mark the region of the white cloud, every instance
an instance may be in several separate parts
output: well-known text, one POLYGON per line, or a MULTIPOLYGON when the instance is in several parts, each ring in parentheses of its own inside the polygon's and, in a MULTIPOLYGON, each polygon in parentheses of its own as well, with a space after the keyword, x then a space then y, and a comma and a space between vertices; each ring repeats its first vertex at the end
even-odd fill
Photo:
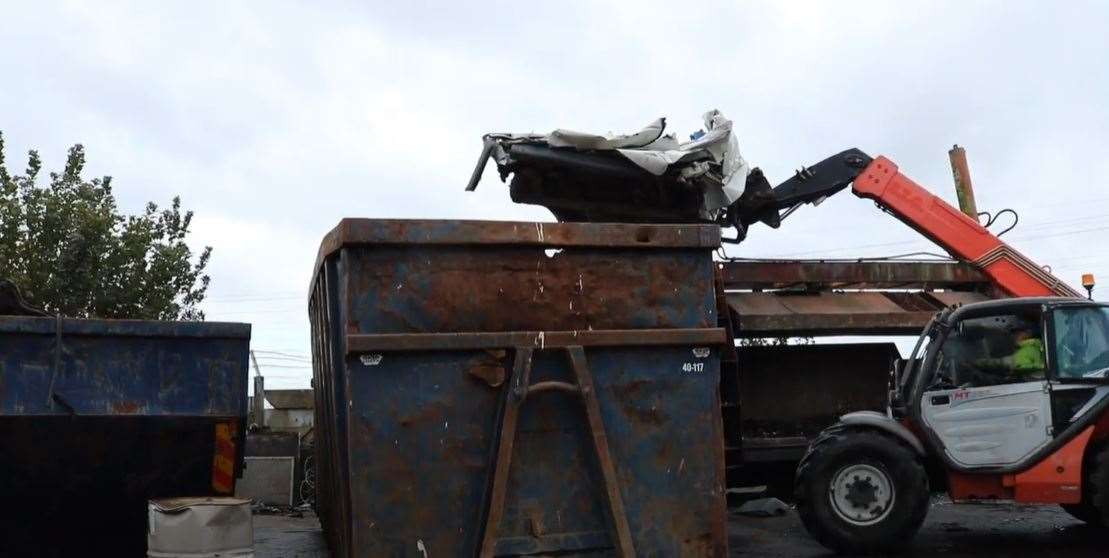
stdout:
MULTIPOLYGON (((514 205, 492 171, 474 194, 462 192, 486 131, 629 130, 664 114, 677 132, 692 132, 705 108, 720 108, 736 121, 746 157, 778 181, 802 165, 851 146, 893 157, 906 173, 949 200, 952 196, 945 150, 953 143, 966 144, 981 208, 1013 207, 1022 213, 1019 249, 1071 279, 1087 269, 1109 277, 1109 230, 1045 236, 1096 227, 1108 192, 1100 182, 1108 172, 1109 79, 1101 59, 1109 46, 1103 27, 1109 10, 1100 4, 970 3, 803 2, 769 3, 578 2, 537 4, 500 2, 481 8, 456 3, 390 2, 328 6, 270 2, 265 4, 41 3, 6 6, 0 22, 0 120, 13 162, 30 146, 40 148, 49 167, 61 165, 67 145, 83 141, 89 149, 91 174, 112 174, 123 206, 137 211, 147 199, 165 203, 176 193, 196 212, 196 241, 214 245, 211 316, 252 321, 257 347, 309 352, 303 298, 319 238, 343 216, 525 219, 550 219, 543 209, 514 205)), ((930 248, 917 234, 846 193, 792 216, 779 231, 758 228, 734 254, 862 256, 930 248)))

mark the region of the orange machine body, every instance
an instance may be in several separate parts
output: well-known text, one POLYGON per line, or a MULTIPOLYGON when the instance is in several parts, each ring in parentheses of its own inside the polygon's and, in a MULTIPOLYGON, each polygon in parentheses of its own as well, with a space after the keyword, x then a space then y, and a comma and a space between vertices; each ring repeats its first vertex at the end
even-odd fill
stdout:
POLYGON ((1083 456, 1096 426, 1091 425, 1069 442, 1025 471, 1014 474, 971 474, 952 471, 948 473, 948 491, 952 501, 995 500, 1010 500, 1023 503, 1072 504, 1081 502, 1083 456))
POLYGON ((1039 296, 1081 297, 1079 293, 998 238, 978 223, 899 172, 897 165, 881 156, 874 159, 853 182, 853 192, 860 197, 872 199, 899 219, 955 256, 980 268, 1005 295, 1018 297, 1039 296))

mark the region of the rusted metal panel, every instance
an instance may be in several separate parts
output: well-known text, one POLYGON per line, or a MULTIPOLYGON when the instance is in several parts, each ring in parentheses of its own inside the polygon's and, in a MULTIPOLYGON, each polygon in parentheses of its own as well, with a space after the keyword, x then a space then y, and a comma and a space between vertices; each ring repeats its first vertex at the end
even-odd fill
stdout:
POLYGON ((855 343, 849 344, 786 345, 782 346, 745 346, 739 348, 741 400, 745 446, 750 439, 753 447, 769 448, 776 445, 768 440, 778 440, 778 446, 791 439, 810 438, 837 420, 840 415, 857 410, 883 410, 885 405, 889 370, 899 353, 894 343, 855 343))
POLYGON ((320 516, 335 556, 408 555, 423 547, 429 555, 613 555, 722 556, 726 554, 723 441, 719 402, 719 346, 725 335, 717 326, 710 239, 717 233, 683 226, 696 240, 654 241, 673 227, 560 224, 556 239, 517 223, 468 223, 462 236, 454 222, 406 223, 401 240, 333 236, 326 241, 311 300, 320 516))
POLYGON ((911 293, 896 293, 892 297, 880 292, 814 293, 784 293, 750 292, 728 294, 728 304, 735 314, 737 337, 809 336, 865 334, 874 335, 917 335, 934 313, 941 308, 916 294, 908 296, 915 304, 906 309, 907 303, 898 304, 893 298, 900 298, 911 293))
POLYGON ((989 280, 976 268, 968 264, 957 262, 925 262, 867 261, 861 262, 794 260, 773 261, 747 260, 720 263, 725 285, 728 290, 806 288, 811 290, 844 288, 855 289, 886 289, 895 288, 960 289, 964 290, 983 289, 989 285, 989 280))
POLYGON ((926 312, 933 313, 941 310, 944 306, 937 304, 937 298, 927 296, 926 292, 917 291, 913 292, 897 291, 888 291, 881 294, 894 303, 901 309, 908 312, 926 312))
MULTIPOLYGON (((472 247, 431 243, 419 250, 410 245, 374 245, 373 250, 359 248, 361 240, 338 255, 349 281, 347 287, 352 321, 344 326, 356 331, 400 333, 411 332, 483 332, 553 330, 557 331, 656 328, 713 327, 716 322, 715 309, 699 304, 675 304, 676 296, 712 296, 712 266, 703 260, 709 248, 656 245, 654 250, 632 245, 639 231, 653 231, 655 227, 638 225, 624 230, 625 245, 615 244, 615 237, 607 240, 615 246, 569 250, 536 243, 535 230, 511 223, 488 223, 500 239, 515 229, 525 238, 523 244, 477 244, 497 253, 495 258, 476 258, 472 247), (356 296, 366 292, 380 293, 375 297, 356 296)), ((563 231, 580 225, 558 224, 563 231)), ((580 231, 563 236, 585 236, 580 231)), ((698 232, 690 230, 691 237, 700 238, 698 232)))
POLYGON ((738 367, 738 359, 734 344, 735 330, 732 317, 733 313, 728 307, 721 275, 718 269, 714 277, 718 324, 725 332, 728 342, 721 350, 721 375, 720 392, 721 410, 725 440, 726 464, 736 460, 732 458, 741 452, 742 434, 739 422, 740 410, 739 406, 738 367))
POLYGON ((942 307, 959 306, 989 300, 993 298, 984 294, 975 292, 947 291, 934 291, 923 293, 923 296, 933 299, 942 307))
POLYGON ((916 335, 934 313, 947 306, 989 299, 994 292, 987 278, 973 266, 957 262, 921 262, 763 261, 728 261, 721 264, 721 271, 736 323, 737 335, 741 337, 814 336, 831 335, 916 335))
POLYGON ((628 248, 714 248, 720 245, 720 228, 715 226, 693 225, 648 225, 613 223, 593 223, 591 231, 583 231, 577 224, 530 222, 499 222, 456 220, 347 219, 343 220, 323 238, 314 269, 320 271, 324 258, 344 246, 369 245, 494 245, 539 246, 555 249, 567 246, 615 247, 628 248))
POLYGON ((934 313, 928 312, 897 313, 893 314, 870 314, 752 317, 741 319, 739 330, 741 336, 750 338, 765 337, 802 337, 856 335, 909 335, 918 333, 934 313))
POLYGON ((899 353, 894 343, 853 343, 756 346, 739 346, 740 415, 735 417, 743 434, 742 452, 729 452, 727 484, 731 487, 766 485, 770 494, 786 498, 792 494, 793 474, 811 439, 846 412, 863 409, 884 410, 889 372, 899 353))

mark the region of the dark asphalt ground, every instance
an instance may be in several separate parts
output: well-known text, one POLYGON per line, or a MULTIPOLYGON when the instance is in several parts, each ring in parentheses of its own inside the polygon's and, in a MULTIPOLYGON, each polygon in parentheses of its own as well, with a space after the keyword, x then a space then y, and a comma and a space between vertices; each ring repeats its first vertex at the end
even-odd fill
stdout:
MULTIPOLYGON (((1026 506, 1011 504, 954 505, 944 499, 939 499, 934 502, 923 528, 899 556, 916 557, 975 557, 979 558, 1024 557, 1066 557, 1070 558, 1109 557, 1109 531, 1093 529, 1072 518, 1056 506, 1026 506)), ((833 555, 809 537, 796 513, 792 511, 785 516, 770 518, 754 518, 731 515, 729 523, 729 555, 736 557, 820 557, 833 555)))
MULTIPOLYGON (((909 557, 962 557, 993 558, 1010 557, 1065 558, 1109 557, 1109 532, 1088 528, 1054 506, 1022 506, 1007 504, 953 505, 941 499, 934 503, 924 527, 901 555, 909 557)), ((729 522, 729 555, 735 557, 823 557, 832 555, 809 537, 794 511, 783 516, 770 518, 759 518, 731 515, 729 522)), ((322 558, 328 556, 315 516, 300 518, 258 515, 254 518, 256 558, 322 558)))

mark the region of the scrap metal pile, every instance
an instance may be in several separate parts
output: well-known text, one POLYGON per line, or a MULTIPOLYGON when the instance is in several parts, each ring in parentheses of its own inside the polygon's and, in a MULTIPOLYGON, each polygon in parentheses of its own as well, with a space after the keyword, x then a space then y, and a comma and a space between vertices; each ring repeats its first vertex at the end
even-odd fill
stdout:
POLYGON ((675 223, 712 223, 739 228, 741 237, 746 226, 759 220, 777 227, 778 211, 766 209, 774 199, 769 183, 758 169, 752 170, 741 155, 731 121, 716 109, 704 113, 704 129, 690 135, 690 141, 680 143, 674 134, 666 134, 666 118, 659 118, 635 133, 624 135, 599 135, 559 129, 547 134, 490 133, 484 136, 484 149, 466 190, 475 190, 488 160, 494 159, 503 182, 511 174, 510 195, 514 202, 542 205, 550 209, 560 221, 675 223))
POLYGON ((0 315, 17 316, 44 316, 49 315, 45 312, 33 307, 26 302, 18 288, 13 282, 7 279, 0 279, 0 315))

